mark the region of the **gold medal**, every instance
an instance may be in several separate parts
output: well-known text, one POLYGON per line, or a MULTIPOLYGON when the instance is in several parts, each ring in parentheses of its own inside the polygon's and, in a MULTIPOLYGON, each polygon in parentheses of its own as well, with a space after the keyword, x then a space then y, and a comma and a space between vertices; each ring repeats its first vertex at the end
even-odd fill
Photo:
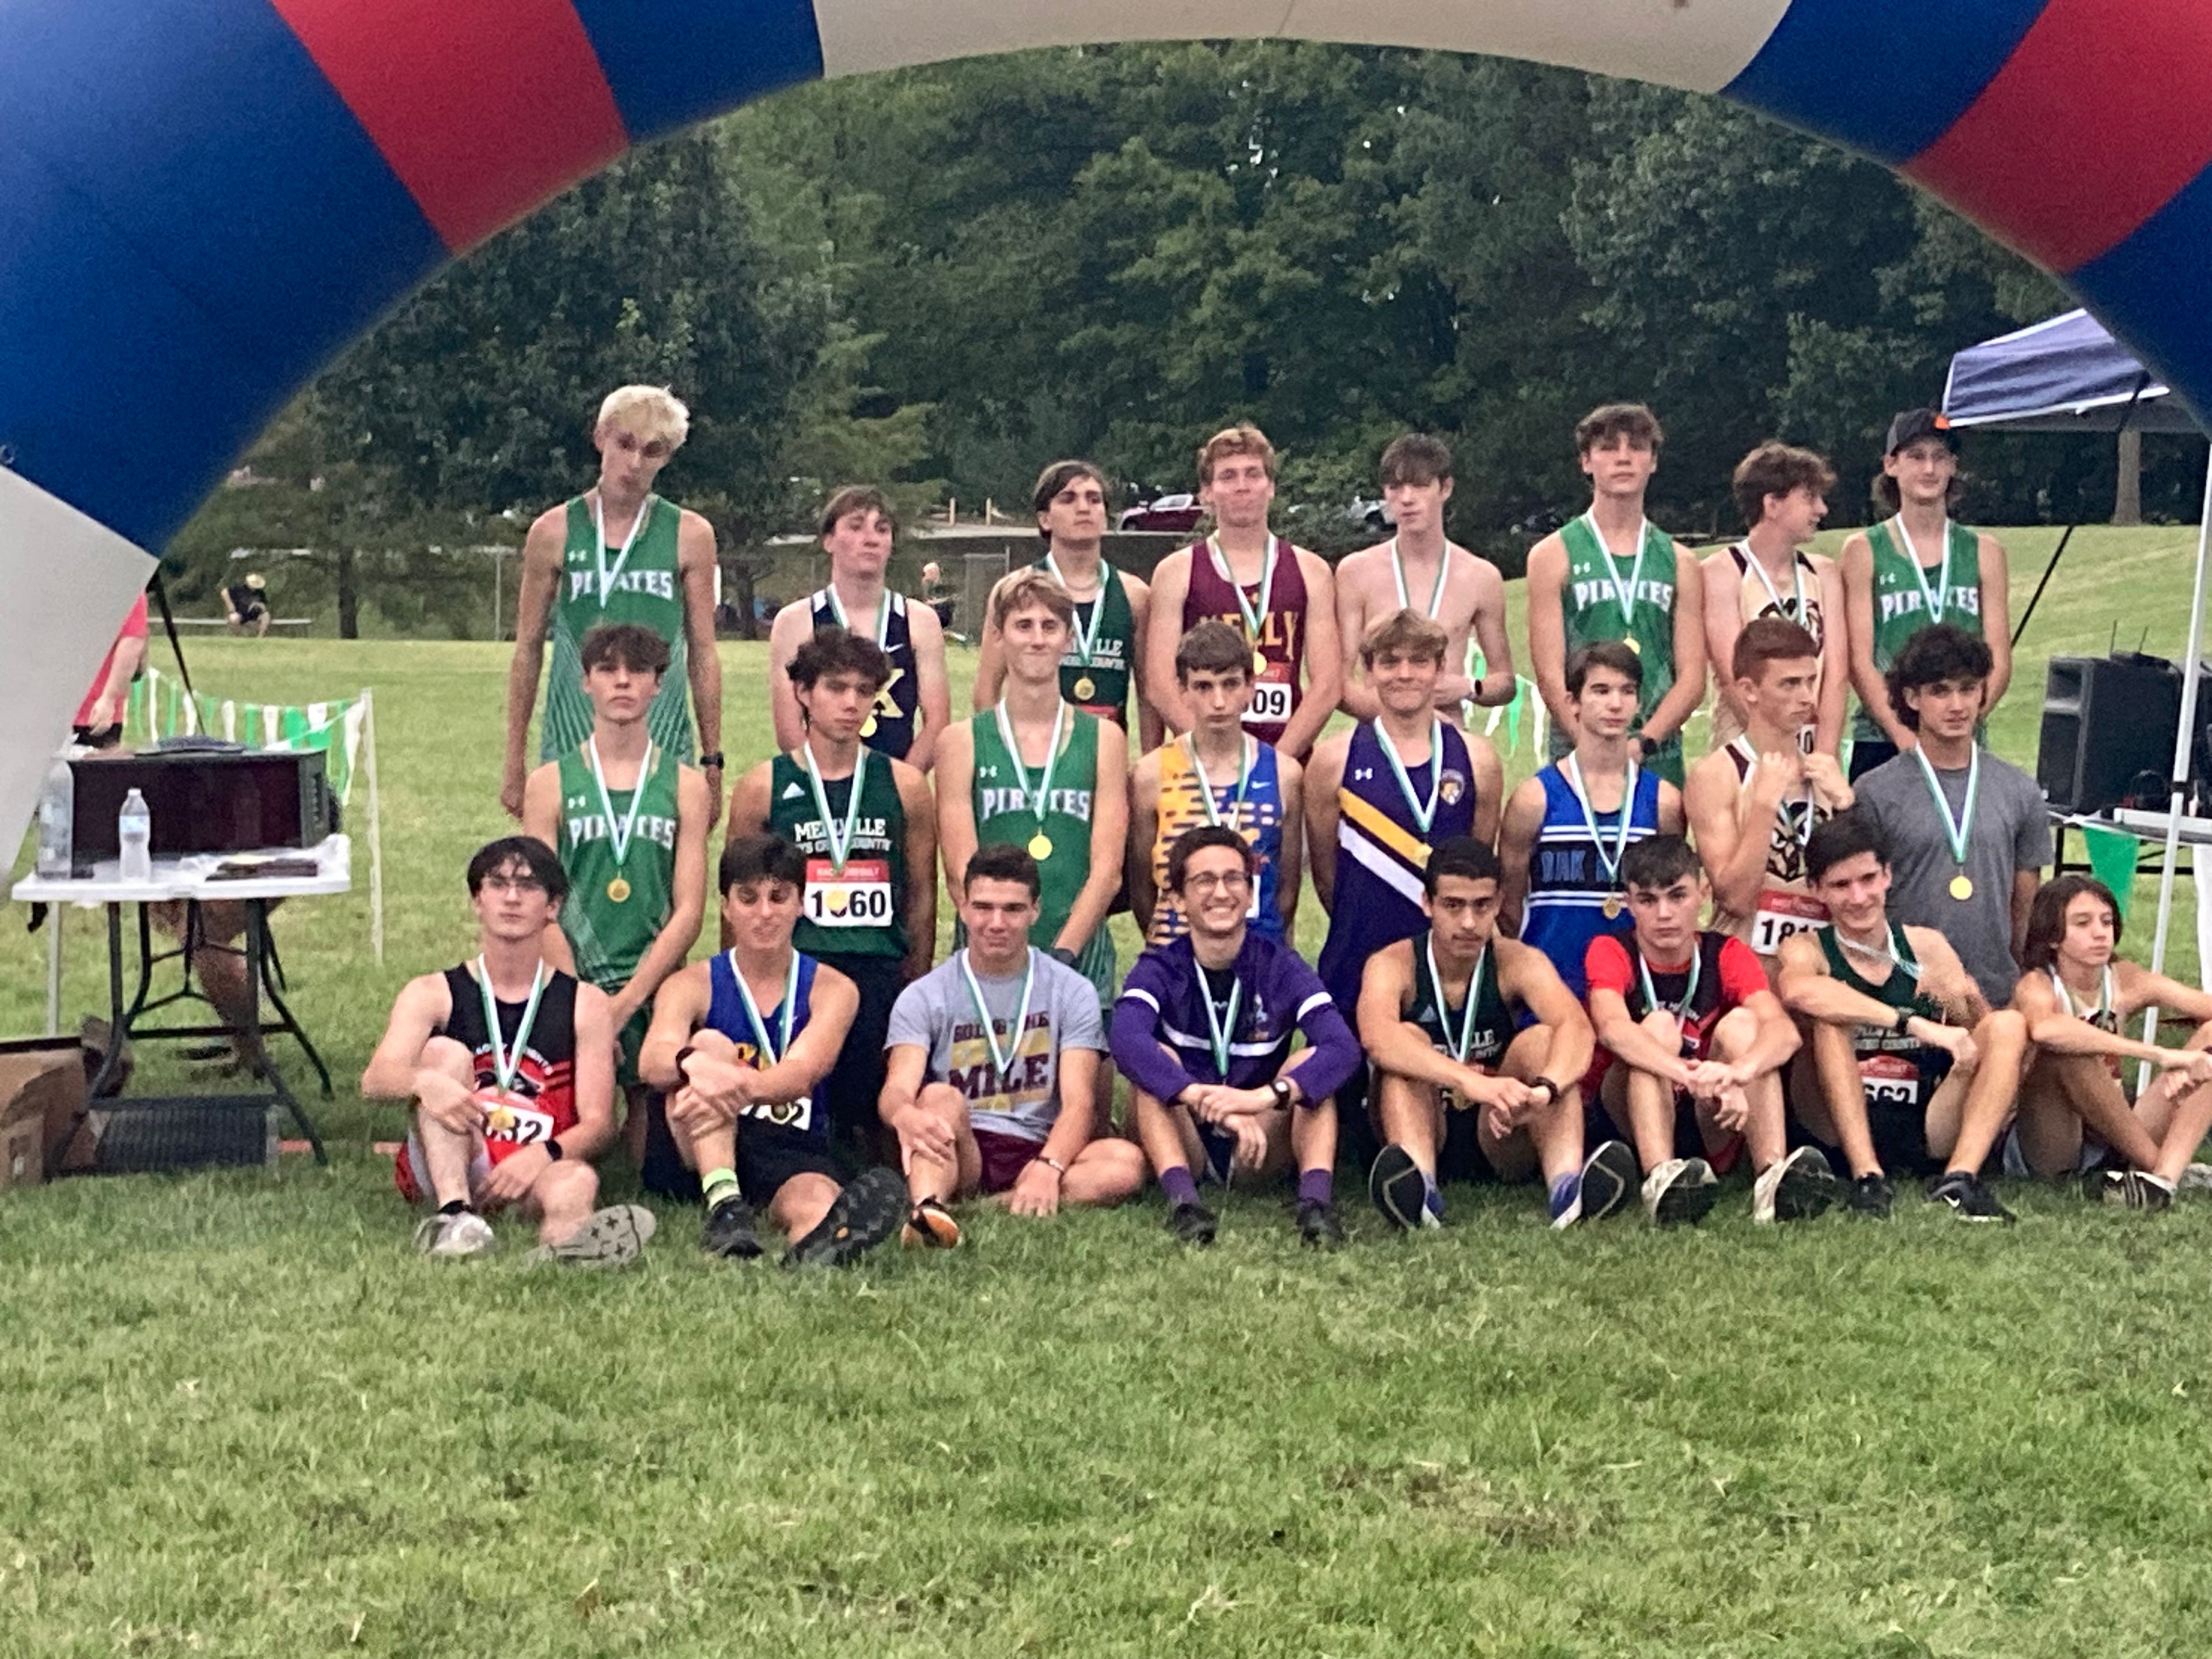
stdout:
POLYGON ((605 890, 607 896, 612 902, 623 903, 631 896, 632 886, 623 876, 617 874, 607 884, 605 890))
POLYGON ((1031 856, 1041 863, 1049 859, 1054 850, 1053 843, 1049 837, 1041 830, 1027 843, 1027 850, 1031 856))
POLYGON ((1263 653, 1255 646, 1253 657, 1253 669, 1255 678, 1264 677, 1268 666, 1267 659, 1263 653))
POLYGON ((866 719, 860 729, 860 735, 864 739, 874 736, 878 729, 878 720, 876 714, 872 711, 866 719))
POLYGON ((1074 681, 1072 688, 1075 700, 1086 703, 1095 696, 1097 690, 1096 683, 1087 673, 1079 677, 1074 681))
POLYGON ((1948 890, 1954 900, 1962 902, 1969 900, 1972 897, 1974 890, 1972 881, 1963 872, 1953 878, 1948 890))
POLYGON ((1619 893, 1611 893, 1605 897, 1601 908, 1603 915, 1609 921, 1618 919, 1623 908, 1623 900, 1619 893))
POLYGON ((1639 641, 1632 635, 1624 635, 1621 641, 1633 653, 1640 656, 1643 651, 1643 647, 1639 641))

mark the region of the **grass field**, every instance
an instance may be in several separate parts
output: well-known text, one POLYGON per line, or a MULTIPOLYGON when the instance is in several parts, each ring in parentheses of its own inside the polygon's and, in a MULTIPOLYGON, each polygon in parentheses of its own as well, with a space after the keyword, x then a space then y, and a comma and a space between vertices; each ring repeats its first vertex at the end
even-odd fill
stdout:
MULTIPOLYGON (((2212 1382, 2203 1283, 2212 1208, 2146 1221, 2014 1187, 2018 1229, 1970 1230, 1906 1204, 1893 1224, 1754 1232, 1740 1188, 1699 1231, 1660 1237, 1629 1221, 1555 1237, 1528 1194, 1454 1194, 1454 1227, 1418 1242, 1392 1237, 1345 1182, 1353 1248, 1326 1260, 1300 1252, 1277 1199, 1235 1199, 1212 1253, 1182 1255, 1160 1232, 1158 1200, 1042 1226, 983 1214, 957 1257, 882 1256, 850 1275, 805 1279, 700 1260, 692 1217, 673 1211, 641 1271, 601 1279, 523 1270, 519 1251, 455 1267, 416 1259, 374 1139, 399 1126, 348 1091, 404 976, 458 958, 471 936, 459 873, 468 851, 505 825, 494 802, 503 653, 491 646, 193 641, 204 687, 276 701, 377 688, 390 872, 388 962, 368 961, 366 896, 286 908, 276 924, 301 1013, 342 1079, 322 1112, 332 1169, 66 1182, 0 1202, 0 1654, 376 1654, 2041 1655, 2193 1653, 2208 1599, 2212 1382)), ((2185 531, 2077 536, 1994 733, 2013 759, 2032 757, 2045 654, 2105 649, 2112 628, 2178 656, 2189 587, 2185 531)), ((0 1029, 32 1030, 43 1010, 43 945, 15 931, 0 940, 0 1029)), ((757 759, 766 747, 761 647, 726 648, 730 751, 757 759)), ((103 1000, 93 921, 71 920, 71 1012, 103 1000)), ((2051 537, 2012 536, 2023 602, 2051 537)))

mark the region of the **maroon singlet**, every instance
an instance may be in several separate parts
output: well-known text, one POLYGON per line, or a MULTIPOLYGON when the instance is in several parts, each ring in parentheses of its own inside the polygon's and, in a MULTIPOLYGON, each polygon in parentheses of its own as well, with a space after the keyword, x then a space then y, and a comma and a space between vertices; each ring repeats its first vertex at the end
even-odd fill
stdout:
MULTIPOLYGON (((1258 649, 1267 665, 1256 678, 1252 705, 1244 717, 1244 729, 1262 743, 1277 745, 1304 696, 1308 592, 1296 553, 1289 542, 1274 538, 1277 551, 1272 592, 1262 596, 1258 583, 1243 586, 1244 601, 1256 611, 1265 605, 1258 649)), ((1216 619, 1249 636, 1234 589, 1217 568, 1209 544, 1202 541, 1191 547, 1191 568, 1181 623, 1185 633, 1202 619, 1216 619)))

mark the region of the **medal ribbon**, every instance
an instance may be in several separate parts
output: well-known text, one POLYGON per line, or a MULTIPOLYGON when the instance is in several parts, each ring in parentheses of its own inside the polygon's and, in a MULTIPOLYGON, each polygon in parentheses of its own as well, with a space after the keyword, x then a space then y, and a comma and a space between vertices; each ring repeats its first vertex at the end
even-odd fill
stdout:
POLYGON ((841 877, 849 859, 855 834, 869 750, 864 745, 857 750, 847 807, 842 825, 834 821, 828 804, 825 782, 811 752, 810 738, 800 750, 829 847, 833 871, 841 877))
MULTIPOLYGON (((1093 666, 1096 645, 1103 623, 1104 600, 1111 568, 1101 561, 1099 586, 1088 629, 1084 627, 1079 605, 1075 612, 1072 630, 1073 641, 1082 666, 1087 668, 1093 666)), ((1047 570, 1073 597, 1073 592, 1060 569, 1053 555, 1048 550, 1044 561, 1047 570)))
POLYGON ((1487 962, 1489 946, 1486 942, 1470 975, 1459 1030, 1454 1033, 1442 978, 1437 966, 1432 933, 1426 944, 1426 963, 1437 1009, 1439 1024, 1445 1035, 1448 1050, 1455 1060, 1464 1065, 1472 1041, 1474 1020, 1479 999, 1478 992, 1487 962))
POLYGON ((1637 951, 1638 967, 1642 990, 1646 1000, 1648 1012, 1663 1009, 1679 1021, 1685 1018, 1694 1002, 1702 972, 1702 948, 1695 939, 1685 994, 1679 1006, 1664 1004, 1658 998, 1649 967, 1639 947, 1637 951))
POLYGON ((1440 717, 1432 717, 1431 769, 1431 774, 1425 805, 1416 797, 1409 774, 1381 720, 1376 720, 1372 730, 1419 833, 1425 837, 1430 832, 1437 811, 1443 765, 1443 726, 1440 717))
POLYGON ((1972 748, 1967 785, 1960 814, 1954 819, 1936 774, 1920 744, 1914 744, 1911 752, 1919 764, 1942 819, 1945 834, 1960 872, 1965 872, 1968 841, 1978 799, 1980 749, 1978 744, 1972 748))
POLYGON ((1608 859, 1577 757, 1571 753, 1559 763, 1561 774, 1567 780, 1578 803, 1599 861, 1609 884, 1619 885, 1618 873, 1632 830, 1632 805, 1639 768, 1632 757, 1626 761, 1622 800, 1619 813, 1619 831, 1612 854, 1608 859))
MULTIPOLYGON (((1389 545, 1390 558, 1401 607, 1411 609, 1411 602, 1406 570, 1399 549, 1397 538, 1394 536, 1389 545)), ((1449 567, 1450 546, 1447 541, 1441 558, 1436 581, 1425 611, 1427 618, 1434 622, 1438 617, 1449 567)))
POLYGON ((795 949, 792 953, 781 1009, 779 1040, 771 1042, 765 1021, 738 962, 735 949, 726 953, 744 1010, 755 1039, 757 1054, 766 1057, 767 1065, 757 1064, 756 1069, 764 1070, 782 1059, 790 1047, 799 975, 799 957, 795 949))
MULTIPOLYGON (((891 595, 887 587, 879 599, 874 643, 888 652, 888 629, 891 606, 891 595)), ((833 581, 825 589, 831 610, 840 627, 851 631, 848 614, 833 581)))
POLYGON ((1228 1001, 1225 1020, 1217 1018, 1210 984, 1204 967, 1194 964, 1209 1029, 1209 1042, 1221 1080, 1225 1084, 1228 1074, 1233 1036, 1241 1009, 1243 986, 1234 976, 1234 963, 1231 968, 1232 988, 1228 1001))
POLYGON ((535 970, 532 988, 511 1049, 503 1043, 497 1003, 485 958, 480 954, 475 962, 489 1040, 491 1045, 495 1083, 502 1093, 511 1091, 532 1030, 544 988, 548 981, 544 963, 541 958, 535 970))
POLYGON ((1893 943, 1887 949, 1880 949, 1850 939, 1836 928, 1835 936, 1845 949, 1872 960, 1886 961, 1905 975, 1908 979, 1917 983, 1921 977, 1922 970, 1918 963, 1908 960, 1896 949, 1897 925, 1893 923, 1891 935, 1893 943))
POLYGON ((629 846, 632 843, 647 779, 652 770, 655 750, 649 739, 627 813, 618 825, 594 735, 587 739, 587 750, 592 770, 602 805, 610 846, 618 872, 623 867, 629 846))
POLYGON ((1243 810, 1253 772, 1256 769, 1256 741, 1246 736, 1240 738, 1239 773, 1231 812, 1226 819, 1215 804, 1215 787, 1212 784, 1197 751, 1194 734, 1186 734, 1179 740, 1184 746, 1201 789, 1201 797, 1209 825, 1218 826, 1225 823, 1241 831, 1243 810))
POLYGON ((1803 565, 1796 552, 1791 555, 1791 575, 1793 585, 1793 599, 1796 608, 1794 614, 1782 599, 1778 589, 1759 560, 1746 540, 1738 544, 1737 548, 1751 571, 1758 577, 1778 615, 1808 627, 1809 613, 1803 580, 1803 565))
POLYGON ((959 956, 961 972, 989 1049, 1000 1091, 1011 1093, 1011 1068, 1018 1055, 1035 988, 1036 953, 1033 946, 1025 951, 1023 988, 1018 1010, 1003 1053, 1000 1047, 994 1020, 971 965, 971 951, 963 948, 959 956))
POLYGON ((592 509, 596 541, 595 564, 599 605, 604 608, 617 581, 618 581, 633 551, 635 541, 650 514, 654 498, 650 494, 641 505, 611 570, 608 568, 602 497, 594 492, 592 509))
POLYGON ((1041 769, 1032 805, 1029 772, 1023 761, 1003 697, 994 710, 998 728, 1017 779, 1024 805, 1030 805, 1042 833, 1053 775, 1059 757, 1069 705, 1062 699, 1057 706, 1049 751, 1041 769))
POLYGON ((2086 1015, 2080 1011, 2055 964, 2049 969, 2054 987, 2069 1016, 2094 1024, 2099 1018, 2109 1015, 2113 1004, 2114 971, 2108 963, 2102 971, 2098 1002, 2086 1015))
POLYGON ((1237 582, 1220 547, 1218 535, 1208 538, 1206 544, 1216 570, 1231 591, 1247 629, 1253 651, 1259 653, 1265 619, 1271 608, 1273 584, 1280 543, 1278 538, 1269 534, 1260 580, 1256 608, 1246 600, 1242 585, 1237 582))
POLYGON ((1904 546, 1907 562, 1923 599, 1924 611, 1931 623, 1942 623, 1947 607, 1950 585, 1949 520, 1946 517, 1939 540, 1941 581, 1932 591, 1924 569, 1900 512, 1894 520, 1898 535, 1904 546))
POLYGON ((1648 520, 1639 520, 1635 554, 1625 588, 1622 582, 1620 568, 1597 524, 1593 508, 1583 516, 1606 565, 1608 574, 1610 589, 1621 611, 1625 630, 1632 631, 1634 613, 1649 532, 1648 520))

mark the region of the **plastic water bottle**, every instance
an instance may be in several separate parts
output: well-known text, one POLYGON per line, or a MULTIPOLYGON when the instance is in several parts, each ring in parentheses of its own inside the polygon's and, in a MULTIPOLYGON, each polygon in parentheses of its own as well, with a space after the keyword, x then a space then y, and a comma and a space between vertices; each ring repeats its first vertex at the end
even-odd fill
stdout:
POLYGON ((39 804, 39 834, 35 872, 39 877, 68 880, 73 873, 74 771, 66 757, 57 757, 47 775, 39 804))
POLYGON ((126 882, 145 882, 152 879, 150 811, 140 790, 131 788, 118 815, 118 824, 121 878, 126 882))

